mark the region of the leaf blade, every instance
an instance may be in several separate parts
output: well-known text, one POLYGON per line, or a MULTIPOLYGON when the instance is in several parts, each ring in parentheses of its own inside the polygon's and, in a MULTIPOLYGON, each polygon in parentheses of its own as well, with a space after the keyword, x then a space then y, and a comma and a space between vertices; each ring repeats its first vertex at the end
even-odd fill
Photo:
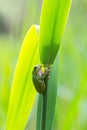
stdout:
POLYGON ((51 64, 53 63, 59 49, 60 44, 62 37, 64 31, 68 16, 70 8, 71 2, 72 0, 44 0, 43 2, 41 15, 40 22, 40 41, 39 39, 40 45, 40 49, 39 47, 40 54, 40 58, 42 63, 45 64, 51 64))
MULTIPOLYGON (((45 130, 51 130, 52 129, 54 117, 56 104, 57 92, 57 90, 58 86, 57 88, 58 78, 58 54, 57 56, 52 67, 51 68, 50 79, 48 81, 47 96, 47 104, 46 108, 47 106, 46 110, 47 108, 46 113, 46 125, 45 130), (53 85, 54 83, 54 87, 53 85)), ((41 130, 41 126, 42 116, 42 109, 43 99, 43 95, 39 95, 38 97, 38 101, 37 114, 37 115, 36 130, 41 130)))
POLYGON ((12 130, 21 129, 21 130, 25 127, 27 119, 28 119, 28 115, 30 114, 34 101, 36 93, 36 91, 34 89, 32 81, 32 72, 33 66, 39 63, 38 45, 38 34, 36 30, 36 26, 34 24, 30 29, 26 35, 26 36, 23 43, 19 56, 18 61, 15 72, 14 77, 14 81, 13 79, 11 94, 9 106, 7 119, 6 130, 12 130), (14 124, 15 122, 15 126, 14 124))
POLYGON ((46 117, 46 130, 52 130, 53 123, 54 119, 55 112, 56 102, 57 96, 58 82, 58 54, 53 65, 51 68, 50 79, 49 77, 48 83, 48 87, 47 92, 48 90, 47 101, 47 109, 46 114, 47 112, 46 117))

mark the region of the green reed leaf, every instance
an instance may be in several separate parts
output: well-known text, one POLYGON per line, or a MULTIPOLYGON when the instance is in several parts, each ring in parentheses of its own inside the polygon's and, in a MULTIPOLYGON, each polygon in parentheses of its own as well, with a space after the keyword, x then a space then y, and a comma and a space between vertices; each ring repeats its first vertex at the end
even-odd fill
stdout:
POLYGON ((71 2, 73 0, 43 0, 42 10, 40 20, 40 41, 39 39, 40 45, 40 49, 39 47, 40 54, 40 58, 42 63, 45 64, 53 64, 55 58, 59 49, 60 44, 64 31, 68 16, 70 8, 71 2))
MULTIPOLYGON (((57 85, 58 81, 58 54, 53 65, 51 68, 51 70, 50 77, 48 81, 48 85, 47 88, 48 86, 47 93, 47 104, 46 119, 46 125, 45 130, 51 130, 52 129, 54 117, 56 104, 57 93, 57 89, 58 83, 57 85)), ((42 114, 42 109, 43 99, 43 95, 39 95, 38 100, 37 116, 37 122, 36 127, 37 129, 35 130, 41 130, 41 126, 42 114)))
POLYGON ((31 112, 34 101, 35 100, 36 92, 33 86, 32 79, 32 70, 35 65, 39 63, 38 45, 38 35, 35 24, 34 26, 33 24, 29 30, 26 35, 20 52, 16 68, 13 80, 11 93, 9 105, 7 119, 6 126, 6 130, 24 130, 26 124, 30 113, 31 112))

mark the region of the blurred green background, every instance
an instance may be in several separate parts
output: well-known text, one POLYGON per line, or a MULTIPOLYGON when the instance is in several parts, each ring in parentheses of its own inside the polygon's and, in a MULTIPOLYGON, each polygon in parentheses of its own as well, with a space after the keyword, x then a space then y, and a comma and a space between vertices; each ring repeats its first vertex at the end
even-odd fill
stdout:
MULTIPOLYGON (((68 21, 62 41, 61 46, 59 53, 59 68, 58 89, 58 94, 56 110, 53 128, 53 130, 87 130, 87 0, 73 0, 71 9, 68 21)), ((40 12, 41 10, 42 0, 0 0, 0 130, 4 130, 5 126, 7 112, 11 87, 11 86, 13 75, 19 52, 22 42, 27 31, 32 24, 39 24, 40 12)), ((36 101, 30 117, 25 129, 26 130, 35 130, 36 107, 37 101, 36 101)))

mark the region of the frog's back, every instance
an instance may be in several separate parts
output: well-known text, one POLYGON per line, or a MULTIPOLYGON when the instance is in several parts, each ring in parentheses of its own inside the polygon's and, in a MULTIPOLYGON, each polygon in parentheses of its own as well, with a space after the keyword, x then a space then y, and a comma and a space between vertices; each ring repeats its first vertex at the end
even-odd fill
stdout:
POLYGON ((36 90, 40 93, 42 94, 44 92, 45 88, 45 84, 44 80, 40 80, 36 77, 34 75, 33 80, 33 82, 36 90))

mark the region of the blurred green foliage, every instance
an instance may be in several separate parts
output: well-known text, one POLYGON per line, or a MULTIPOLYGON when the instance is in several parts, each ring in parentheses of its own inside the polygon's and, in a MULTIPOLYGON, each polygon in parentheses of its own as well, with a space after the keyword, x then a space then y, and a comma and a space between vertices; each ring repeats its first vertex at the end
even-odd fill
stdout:
POLYGON ((0 36, 0 130, 5 124, 6 116, 7 112, 9 97, 11 86, 12 79, 15 65, 16 63, 19 47, 17 39, 15 42, 15 39, 12 37, 10 37, 0 36))
MULTIPOLYGON (((87 104, 87 50, 87 43, 86 45, 87 39, 87 31, 86 27, 87 21, 87 0, 73 0, 72 6, 67 26, 65 31, 60 50, 59 55, 60 59, 59 60, 59 66, 58 95, 56 111, 53 130, 86 130, 87 128, 87 110, 86 112, 87 104)), ((6 8, 6 5, 5 0, 3 0, 3 4, 0 3, 1 8, 0 9, 3 15, 9 20, 11 24, 8 22, 7 27, 9 25, 9 33, 4 34, 0 34, 0 130, 3 130, 5 126, 6 117, 8 106, 10 92, 13 75, 20 47, 24 36, 30 25, 34 23, 39 25, 39 18, 40 14, 41 2, 40 0, 34 1, 36 0, 29 0, 23 1, 25 0, 19 0, 15 2, 15 0, 12 2, 9 1, 7 7, 13 7, 14 3, 15 4, 15 8, 14 7, 11 11, 10 8, 6 8), (16 10, 17 17, 16 15, 12 15, 14 11, 13 10, 16 10), (16 22, 15 19, 19 21, 16 22), (17 10, 15 9, 17 6, 17 10)), ((28 123, 26 127, 26 130, 30 129, 35 130, 35 117, 36 105, 35 105, 28 123)))

